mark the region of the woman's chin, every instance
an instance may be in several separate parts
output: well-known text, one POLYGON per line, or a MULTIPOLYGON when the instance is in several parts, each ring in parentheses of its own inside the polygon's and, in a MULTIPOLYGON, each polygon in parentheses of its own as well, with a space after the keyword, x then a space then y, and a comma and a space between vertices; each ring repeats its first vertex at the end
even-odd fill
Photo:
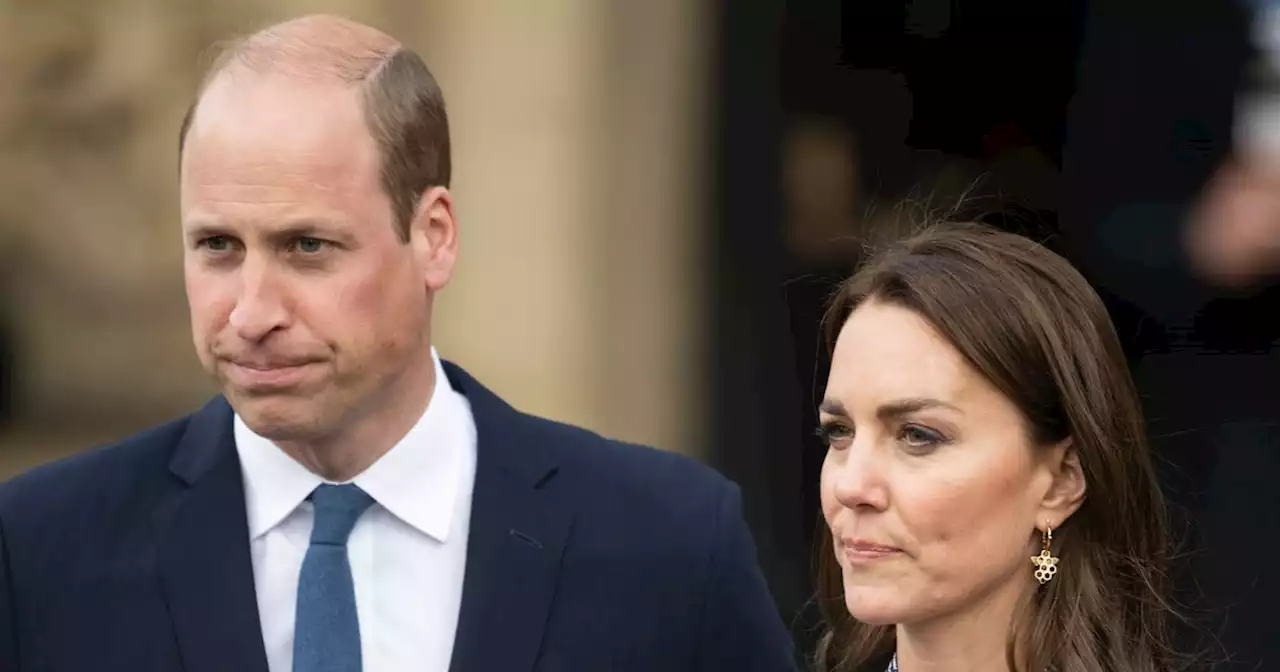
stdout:
POLYGON ((891 625, 901 622, 905 611, 903 605, 891 595, 875 594, 879 591, 869 591, 864 588, 857 591, 845 591, 845 604, 850 615, 857 621, 871 625, 891 625))

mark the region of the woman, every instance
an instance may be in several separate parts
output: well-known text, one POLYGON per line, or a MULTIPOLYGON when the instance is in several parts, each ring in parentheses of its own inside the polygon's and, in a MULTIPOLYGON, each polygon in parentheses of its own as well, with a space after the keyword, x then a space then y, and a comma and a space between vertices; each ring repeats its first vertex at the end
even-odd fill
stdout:
POLYGON ((822 511, 829 530, 820 559, 819 595, 829 629, 818 650, 819 668, 831 672, 858 670, 1068 672, 1145 672, 1170 670, 1164 578, 1167 522, 1144 432, 1139 404, 1113 327, 1098 296, 1068 262, 1028 239, 976 226, 947 226, 916 235, 876 256, 839 289, 826 319, 834 350, 818 430, 828 446, 821 478, 822 511))

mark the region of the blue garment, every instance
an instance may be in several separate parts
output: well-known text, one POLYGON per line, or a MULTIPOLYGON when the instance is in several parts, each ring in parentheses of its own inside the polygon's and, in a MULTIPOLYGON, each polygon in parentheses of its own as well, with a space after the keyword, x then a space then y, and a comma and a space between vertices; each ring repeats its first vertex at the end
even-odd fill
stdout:
POLYGON ((353 483, 340 486, 320 485, 310 497, 315 513, 310 543, 302 565, 298 583, 294 646, 293 672, 362 672, 360 632, 347 541, 358 519, 373 503, 373 499, 353 483))

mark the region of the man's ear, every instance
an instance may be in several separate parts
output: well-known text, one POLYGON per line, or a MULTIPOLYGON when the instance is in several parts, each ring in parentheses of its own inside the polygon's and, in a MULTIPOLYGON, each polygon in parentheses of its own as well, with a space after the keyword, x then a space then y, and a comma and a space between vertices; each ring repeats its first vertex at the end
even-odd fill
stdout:
POLYGON ((434 292, 444 287, 452 277, 456 263, 459 244, 458 230, 451 193, 446 187, 438 186, 427 189, 423 194, 409 227, 409 240, 422 272, 427 288, 434 292))
POLYGON ((1071 440, 1068 439, 1050 448, 1051 452, 1044 464, 1051 477, 1050 484, 1041 501, 1036 525, 1048 524, 1057 527, 1078 510, 1086 496, 1087 486, 1079 455, 1071 440))

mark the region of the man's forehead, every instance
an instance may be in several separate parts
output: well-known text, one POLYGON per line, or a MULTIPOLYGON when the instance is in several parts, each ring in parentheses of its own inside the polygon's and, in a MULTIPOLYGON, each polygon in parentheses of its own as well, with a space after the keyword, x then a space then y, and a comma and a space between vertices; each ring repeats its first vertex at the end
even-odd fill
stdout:
POLYGON ((182 159, 181 188, 182 202, 250 202, 287 201, 307 193, 309 198, 346 198, 380 190, 380 155, 364 121, 357 97, 339 86, 318 86, 274 81, 267 75, 212 83, 193 120, 182 159))
POLYGON ((357 87, 335 80, 299 80, 277 73, 259 73, 232 66, 211 80, 197 103, 193 127, 199 126, 201 119, 221 114, 247 113, 264 114, 276 110, 287 110, 291 112, 297 108, 308 108, 313 114, 322 113, 327 116, 335 112, 359 110, 360 100, 357 87))
POLYGON ((294 157, 313 163, 327 156, 333 161, 362 165, 377 161, 377 150, 370 135, 359 98, 354 92, 341 86, 301 84, 259 76, 214 82, 196 109, 185 143, 183 169, 202 156, 207 160, 209 151, 239 155, 218 157, 219 163, 231 160, 255 163, 261 160, 272 163, 294 157))

